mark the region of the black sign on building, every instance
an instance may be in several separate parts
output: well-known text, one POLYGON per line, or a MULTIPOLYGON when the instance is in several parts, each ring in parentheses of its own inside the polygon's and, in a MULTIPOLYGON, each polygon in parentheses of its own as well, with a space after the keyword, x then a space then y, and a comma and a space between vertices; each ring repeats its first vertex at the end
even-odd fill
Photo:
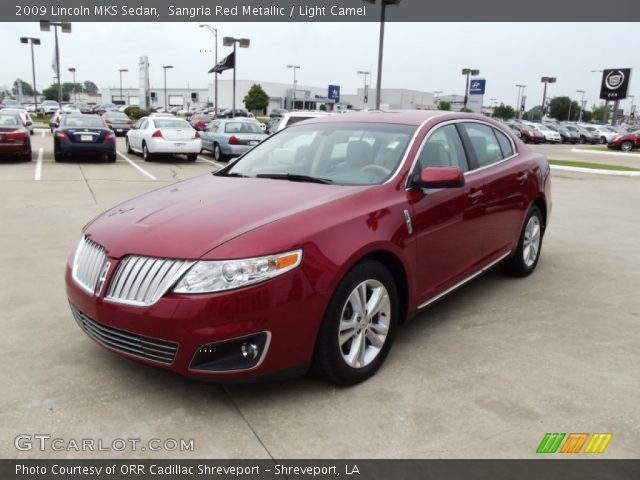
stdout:
POLYGON ((631 74, 631 68, 617 68, 615 69, 607 69, 603 71, 602 84, 601 83, 600 99, 607 100, 621 100, 627 98, 627 92, 631 74))

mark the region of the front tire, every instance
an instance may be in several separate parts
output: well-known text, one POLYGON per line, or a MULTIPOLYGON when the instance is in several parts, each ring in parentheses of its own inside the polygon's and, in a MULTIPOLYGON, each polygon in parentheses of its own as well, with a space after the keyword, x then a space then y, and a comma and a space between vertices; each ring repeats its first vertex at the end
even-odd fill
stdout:
POLYGON ((538 206, 533 205, 530 210, 523 227, 516 250, 511 257, 504 261, 501 265, 502 270, 509 275, 517 277, 524 277, 530 275, 536 268, 540 255, 544 230, 544 226, 542 214, 538 206))
POLYGON ((601 137, 600 138, 600 142, 598 143, 602 144, 606 144, 607 143, 607 139, 603 136, 601 137))
POLYGON ((399 314, 399 306, 397 290, 393 276, 383 265, 376 261, 368 260, 357 265, 345 276, 336 289, 330 302, 319 330, 314 353, 313 369, 317 375, 333 383, 344 385, 352 385, 363 381, 375 374, 385 360, 394 338, 399 314))
POLYGON ((630 141, 624 141, 621 145, 621 150, 625 152, 627 152, 631 151, 633 147, 633 143, 630 141))

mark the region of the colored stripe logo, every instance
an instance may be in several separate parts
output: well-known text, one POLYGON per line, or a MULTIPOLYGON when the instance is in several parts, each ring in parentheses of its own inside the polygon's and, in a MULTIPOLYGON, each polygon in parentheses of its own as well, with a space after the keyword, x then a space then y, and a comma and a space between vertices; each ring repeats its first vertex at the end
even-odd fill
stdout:
POLYGON ((535 453, 544 454, 552 454, 556 453, 571 454, 583 453, 598 454, 603 453, 608 445, 613 435, 612 433, 568 433, 546 433, 543 438, 538 447, 535 453), (586 443, 586 447, 582 450, 586 443))

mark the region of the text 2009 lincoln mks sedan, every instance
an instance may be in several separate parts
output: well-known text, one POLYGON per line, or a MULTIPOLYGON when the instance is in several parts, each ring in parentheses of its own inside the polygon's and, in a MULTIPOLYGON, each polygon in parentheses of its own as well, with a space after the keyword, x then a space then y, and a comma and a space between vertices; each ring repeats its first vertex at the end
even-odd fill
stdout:
POLYGON ((458 113, 415 111, 411 112, 373 112, 324 117, 287 128, 263 142, 225 169, 156 190, 106 211, 85 227, 78 245, 68 260, 66 279, 68 297, 74 317, 85 333, 106 349, 140 362, 166 368, 187 376, 220 379, 300 374, 310 368, 333 383, 350 384, 365 380, 379 368, 389 352, 396 330, 411 315, 498 263, 507 274, 523 277, 535 270, 551 208, 548 161, 528 149, 505 127, 484 117, 458 113))

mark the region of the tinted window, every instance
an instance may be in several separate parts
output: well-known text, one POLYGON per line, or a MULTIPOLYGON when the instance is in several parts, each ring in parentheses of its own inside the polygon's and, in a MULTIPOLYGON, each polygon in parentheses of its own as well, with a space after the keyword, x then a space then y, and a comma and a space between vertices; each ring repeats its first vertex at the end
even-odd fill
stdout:
POLYGON ((493 128, 487 125, 478 123, 463 123, 475 152, 479 167, 483 167, 502 160, 502 152, 493 128))
POLYGON ((468 171, 468 166, 465 152, 457 130, 454 125, 447 125, 436 129, 428 138, 421 149, 418 160, 421 169, 428 167, 459 167, 464 171, 468 171))
POLYGON ((86 116, 88 117, 72 116, 64 116, 62 121, 62 125, 66 127, 78 127, 97 128, 101 128, 105 126, 105 125, 102 119, 98 117, 94 117, 86 116))
POLYGON ((229 122, 225 124, 225 133, 262 133, 262 131, 257 124, 250 122, 229 122))
POLYGON ((511 143, 507 136, 498 130, 494 130, 496 136, 500 145, 503 157, 504 158, 511 157, 514 153, 513 148, 511 143))
POLYGON ((155 118, 154 122, 157 128, 182 128, 191 129, 191 127, 186 121, 182 120, 165 119, 155 118))

